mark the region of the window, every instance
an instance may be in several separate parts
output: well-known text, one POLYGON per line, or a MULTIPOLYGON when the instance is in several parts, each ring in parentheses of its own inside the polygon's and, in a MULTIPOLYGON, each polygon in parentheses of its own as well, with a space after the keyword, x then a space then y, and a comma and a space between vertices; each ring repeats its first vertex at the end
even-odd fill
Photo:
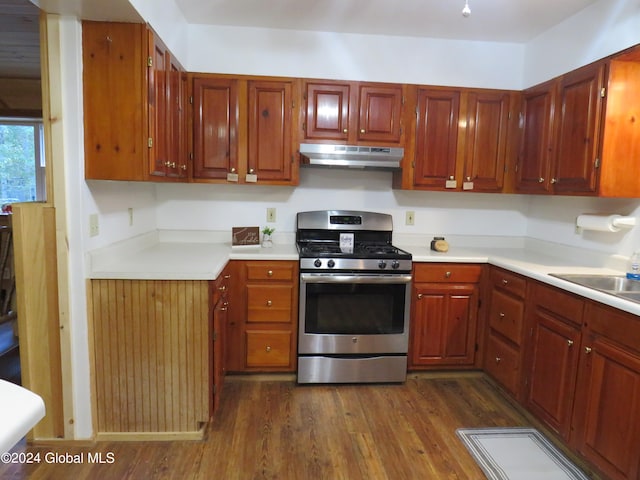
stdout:
POLYGON ((24 120, 0 119, 0 205, 19 202, 38 201, 46 201, 45 180, 45 164, 43 138, 43 125, 41 120, 28 119, 24 120))

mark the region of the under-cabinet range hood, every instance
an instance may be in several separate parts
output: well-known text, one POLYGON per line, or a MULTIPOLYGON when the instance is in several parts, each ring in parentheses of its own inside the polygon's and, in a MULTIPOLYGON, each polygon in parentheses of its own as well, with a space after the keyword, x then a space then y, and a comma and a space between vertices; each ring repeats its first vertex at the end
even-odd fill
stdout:
POLYGON ((404 149, 395 147, 362 146, 342 145, 315 144, 300 144, 300 153, 302 165, 326 167, 368 169, 382 169, 391 170, 400 169, 401 163, 404 153, 404 149))

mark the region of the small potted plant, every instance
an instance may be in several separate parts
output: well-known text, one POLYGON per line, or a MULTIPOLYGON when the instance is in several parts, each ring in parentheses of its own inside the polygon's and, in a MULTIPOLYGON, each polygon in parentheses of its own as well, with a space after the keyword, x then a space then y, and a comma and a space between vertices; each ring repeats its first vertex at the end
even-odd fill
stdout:
POLYGON ((262 247, 267 248, 272 247, 273 245, 272 239, 272 235, 275 230, 275 228, 269 227, 264 227, 262 230, 263 236, 262 243, 262 247))

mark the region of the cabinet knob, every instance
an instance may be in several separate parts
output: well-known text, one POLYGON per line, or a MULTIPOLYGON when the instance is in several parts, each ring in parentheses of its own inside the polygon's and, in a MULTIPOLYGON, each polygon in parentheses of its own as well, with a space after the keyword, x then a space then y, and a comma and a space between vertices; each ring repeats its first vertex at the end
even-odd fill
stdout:
POLYGON ((270 307, 272 306, 272 302, 271 300, 267 300, 266 304, 269 308, 270 307))
POLYGON ((507 285, 509 283, 507 279, 503 279, 502 282, 503 285, 507 285))
POLYGON ((273 276, 273 272, 274 271, 270 270, 267 272, 267 276, 271 277, 273 276))
POLYGON ((448 271, 446 272, 445 273, 445 278, 449 278, 451 277, 451 273, 452 272, 448 271))
POLYGON ((234 167, 232 167, 230 172, 233 173, 237 172, 236 171, 236 168, 234 167))
POLYGON ((222 292, 226 291, 227 288, 226 285, 221 285, 223 286, 218 287, 218 290, 222 292))
POLYGON ((499 316, 501 319, 505 317, 505 313, 504 312, 501 312, 500 311, 499 316))
POLYGON ((361 133, 363 134, 366 133, 365 129, 361 129, 360 132, 361 133))
POLYGON ((572 347, 574 343, 572 340, 568 339, 567 342, 568 347, 572 347))
POLYGON ((343 132, 344 134, 348 133, 348 129, 344 128, 346 129, 343 129, 343 132))
POLYGON ((495 360, 496 364, 500 363, 501 361, 501 357, 496 357, 495 360))
POLYGON ((449 180, 455 180, 455 178, 452 174, 450 177, 449 175, 449 180))
POLYGON ((540 177, 538 180, 538 183, 544 183, 544 178, 540 177))
POLYGON ((590 347, 585 347, 585 352, 586 354, 590 354, 592 352, 592 348, 590 347))
POLYGON ((230 279, 231 277, 231 275, 229 274, 225 274, 223 278, 226 279, 230 279))
POLYGON ((423 298, 423 294, 422 293, 418 293, 417 296, 418 299, 422 299, 423 298))
POLYGON ((471 177, 469 176, 467 176, 466 179, 467 182, 470 182, 471 181, 471 177))
POLYGON ((266 352, 270 352, 271 350, 271 346, 266 346, 266 352))
POLYGON ((254 169, 252 168, 249 169, 249 174, 253 174, 254 173, 254 169))
POLYGON ((558 180, 556 178, 552 178, 551 181, 552 184, 558 183, 558 180))
POLYGON ((183 164, 179 167, 184 171, 188 170, 187 169, 187 165, 185 164, 183 164))

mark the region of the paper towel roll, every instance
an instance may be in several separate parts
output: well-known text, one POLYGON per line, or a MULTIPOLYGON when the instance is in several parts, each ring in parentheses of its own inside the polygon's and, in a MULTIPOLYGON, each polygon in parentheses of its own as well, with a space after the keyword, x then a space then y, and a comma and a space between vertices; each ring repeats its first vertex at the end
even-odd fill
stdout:
POLYGON ((584 214, 577 217, 576 225, 582 229, 607 232, 617 232, 621 230, 621 227, 632 227, 635 223, 635 217, 625 217, 621 215, 614 214, 606 215, 584 214))

